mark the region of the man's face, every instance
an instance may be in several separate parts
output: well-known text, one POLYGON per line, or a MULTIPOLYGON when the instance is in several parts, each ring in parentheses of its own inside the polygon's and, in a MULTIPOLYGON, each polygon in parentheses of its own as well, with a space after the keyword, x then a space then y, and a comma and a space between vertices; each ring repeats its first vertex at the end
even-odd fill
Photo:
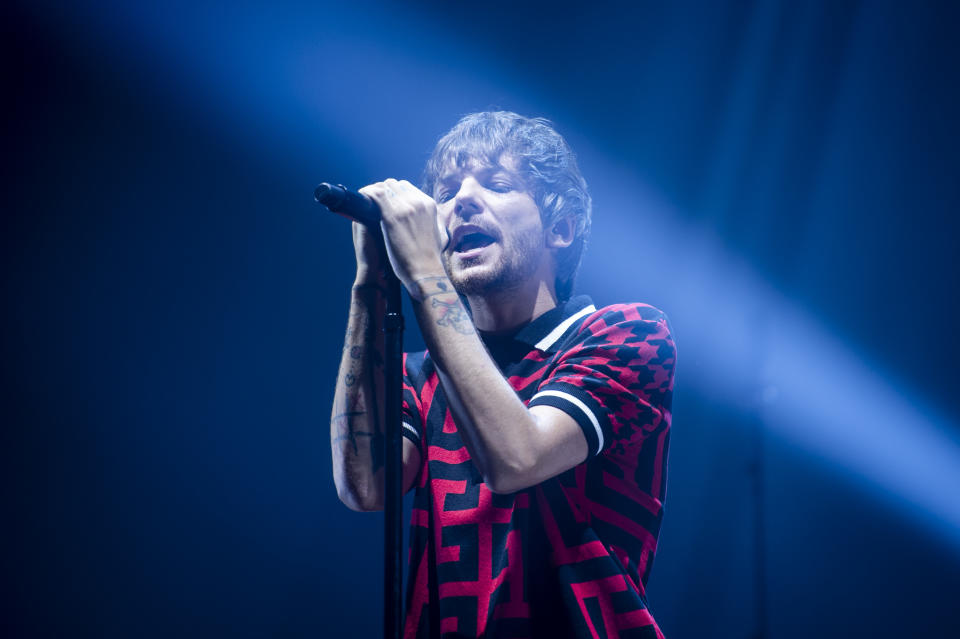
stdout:
POLYGON ((450 235, 450 241, 443 253, 444 266, 455 288, 465 296, 481 296, 488 292, 516 290, 553 267, 544 244, 544 235, 540 212, 522 179, 516 172, 514 159, 505 155, 496 166, 474 160, 462 168, 452 165, 437 183, 433 195, 438 205, 439 220, 450 235))

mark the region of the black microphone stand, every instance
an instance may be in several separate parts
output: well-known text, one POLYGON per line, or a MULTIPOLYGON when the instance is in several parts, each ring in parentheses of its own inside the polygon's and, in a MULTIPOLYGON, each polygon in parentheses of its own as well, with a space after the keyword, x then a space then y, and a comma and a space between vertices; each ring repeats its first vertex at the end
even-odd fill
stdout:
POLYGON ((402 369, 404 320, 402 314, 401 283, 391 268, 388 268, 386 304, 384 321, 385 343, 385 452, 384 585, 384 639, 400 639, 402 628, 402 495, 403 485, 402 442, 402 369))
POLYGON ((384 377, 385 385, 385 451, 384 588, 384 639, 402 639, 402 509, 403 487, 402 440, 402 368, 403 346, 402 285, 389 263, 379 222, 379 212, 368 199, 351 192, 341 185, 322 184, 315 189, 315 199, 332 211, 366 225, 378 238, 381 256, 386 263, 386 306, 382 325, 385 335, 384 377))

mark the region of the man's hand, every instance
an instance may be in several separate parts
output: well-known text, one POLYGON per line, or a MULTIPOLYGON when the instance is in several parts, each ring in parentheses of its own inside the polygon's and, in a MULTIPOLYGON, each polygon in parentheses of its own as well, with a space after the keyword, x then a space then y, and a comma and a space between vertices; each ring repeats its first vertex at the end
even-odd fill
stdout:
POLYGON ((382 227, 389 259, 397 276, 415 299, 420 297, 416 281, 422 278, 444 274, 441 253, 448 240, 446 229, 439 226, 437 214, 437 206, 433 199, 405 180, 388 179, 365 187, 359 191, 374 200, 380 207, 382 214, 382 227))

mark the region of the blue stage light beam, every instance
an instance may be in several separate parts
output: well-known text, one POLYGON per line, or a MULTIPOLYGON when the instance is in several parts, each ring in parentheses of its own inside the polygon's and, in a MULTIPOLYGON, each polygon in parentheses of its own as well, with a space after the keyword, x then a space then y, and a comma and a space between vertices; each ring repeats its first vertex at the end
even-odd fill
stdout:
POLYGON ((177 106, 185 107, 212 128, 223 131, 247 147, 284 158, 284 164, 303 168, 317 165, 318 158, 336 157, 353 166, 368 166, 379 174, 387 157, 395 167, 397 158, 406 157, 409 173, 394 176, 416 180, 434 141, 424 131, 439 136, 460 114, 501 104, 526 113, 535 109, 520 78, 511 81, 512 70, 464 44, 463 39, 402 5, 365 0, 347 3, 217 3, 209 2, 127 3, 99 0, 67 5, 42 0, 27 7, 65 39, 76 43, 78 51, 101 48, 124 68, 133 66, 142 70, 138 91, 148 91, 177 106))
POLYGON ((592 241, 603 253, 586 256, 581 288, 612 298, 624 296, 624 289, 667 310, 674 320, 679 355, 678 379, 695 387, 700 396, 760 417, 767 431, 795 446, 871 496, 919 522, 960 553, 960 445, 957 425, 922 399, 922 394, 909 380, 884 370, 853 350, 802 307, 759 275, 751 264, 724 248, 720 236, 686 222, 661 195, 605 156, 601 149, 590 148, 588 140, 580 140, 583 165, 591 167, 590 182, 599 204, 592 241), (634 273, 630 279, 610 280, 611 264, 616 272, 634 273), (643 254, 643 269, 637 268, 637 255, 643 254), (615 265, 619 255, 630 263, 615 265))
MULTIPOLYGON (((955 425, 919 400, 917 389, 877 370, 763 279, 747 261, 727 251, 709 230, 682 223, 673 206, 574 131, 568 132, 588 174, 598 211, 593 244, 604 250, 588 256, 582 286, 599 294, 650 300, 683 320, 679 338, 682 378, 705 397, 752 411, 760 400, 766 427, 945 537, 960 553, 960 446, 955 425), (607 269, 619 255, 634 256, 644 252, 644 269, 635 279, 610 281, 607 269), (756 352, 763 363, 759 376, 756 363, 742 356, 756 352)), ((227 5, 179 2, 152 4, 94 2, 68 6, 37 2, 30 8, 66 37, 105 48, 155 72, 156 91, 170 101, 183 101, 205 119, 260 150, 277 175, 313 164, 320 143, 327 153, 351 154, 368 167, 405 164, 418 169, 430 146, 423 131, 438 133, 459 113, 496 104, 527 112, 543 112, 543 105, 504 64, 494 64, 462 38, 447 36, 422 15, 360 0, 331 10, 325 5, 227 5)), ((562 107, 556 107, 555 118, 562 121, 562 107)))

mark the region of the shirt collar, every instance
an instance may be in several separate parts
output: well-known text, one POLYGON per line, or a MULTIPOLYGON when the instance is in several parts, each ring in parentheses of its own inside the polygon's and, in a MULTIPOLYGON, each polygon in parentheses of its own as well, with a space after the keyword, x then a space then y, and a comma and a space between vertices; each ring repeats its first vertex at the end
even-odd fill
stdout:
POLYGON ((579 319, 596 310, 590 298, 584 294, 572 298, 540 316, 522 328, 515 334, 514 339, 534 347, 543 352, 554 352, 561 339, 579 319))

